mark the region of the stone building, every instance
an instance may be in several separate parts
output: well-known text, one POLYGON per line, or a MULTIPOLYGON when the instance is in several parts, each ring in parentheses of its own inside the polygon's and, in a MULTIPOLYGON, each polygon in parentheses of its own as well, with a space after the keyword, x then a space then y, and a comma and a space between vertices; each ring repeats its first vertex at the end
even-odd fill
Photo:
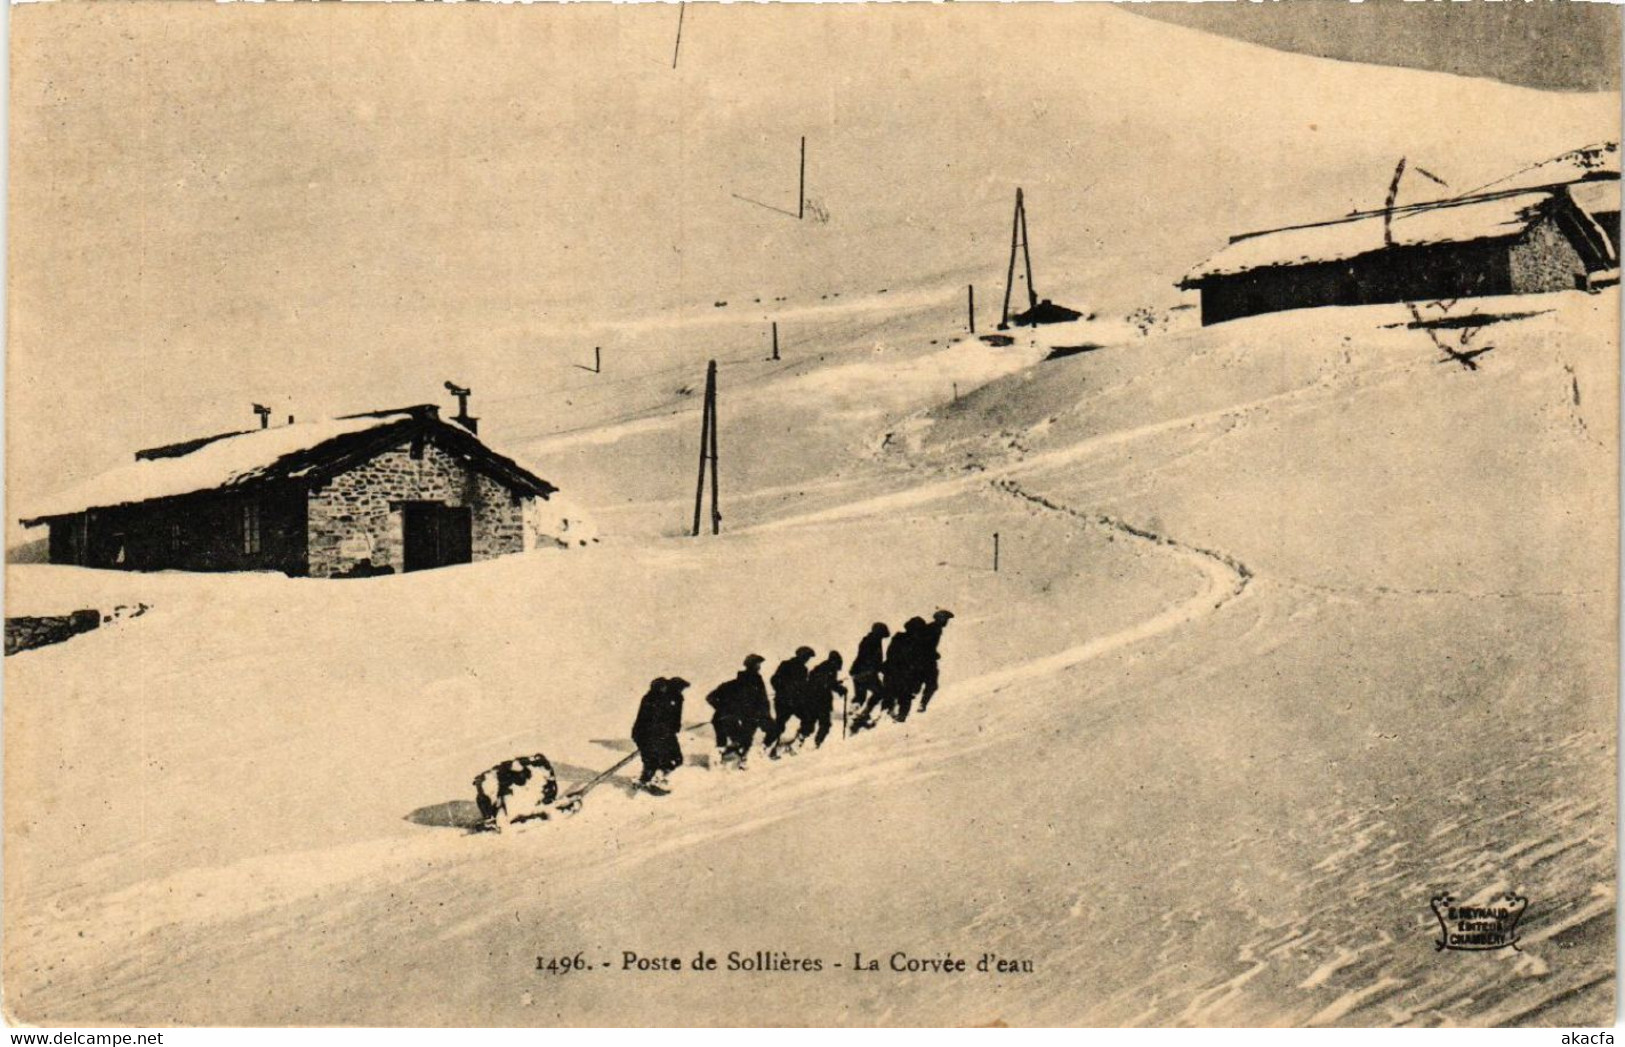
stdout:
POLYGON ((37 508, 24 525, 48 525, 50 562, 132 570, 277 570, 293 575, 332 577, 411 571, 488 559, 559 541, 552 528, 543 526, 541 508, 557 489, 513 460, 496 453, 466 428, 440 419, 437 407, 425 405, 227 434, 135 452, 135 461, 37 508))
POLYGON ((1602 276, 1617 280, 1618 258, 1619 181, 1616 174, 1576 184, 1515 188, 1356 214, 1325 222, 1243 234, 1179 283, 1180 288, 1200 290, 1202 323, 1212 324, 1263 313, 1311 307, 1436 300, 1591 288, 1602 276))

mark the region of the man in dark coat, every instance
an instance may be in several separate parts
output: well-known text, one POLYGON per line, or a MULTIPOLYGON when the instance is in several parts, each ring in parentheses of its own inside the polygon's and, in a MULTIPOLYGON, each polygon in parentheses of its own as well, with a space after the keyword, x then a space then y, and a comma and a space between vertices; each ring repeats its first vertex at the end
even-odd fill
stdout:
POLYGON ((800 646, 792 657, 781 662, 770 679, 774 697, 774 715, 771 736, 763 739, 770 748, 770 757, 777 758, 789 745, 784 740, 786 726, 792 717, 799 718, 801 727, 805 725, 806 719, 802 709, 808 678, 808 666, 815 653, 811 647, 800 646))
POLYGON ((663 769, 666 742, 665 729, 668 679, 657 678, 651 682, 648 690, 641 700, 631 732, 631 738, 639 753, 643 767, 639 782, 644 785, 650 784, 663 769))
POLYGON ((640 783, 656 793, 668 790, 668 773, 682 765, 683 758, 679 740, 682 713, 683 691, 689 684, 681 678, 656 678, 642 701, 630 735, 638 749, 643 765, 640 783))
POLYGON ((914 697, 924 682, 921 666, 921 656, 924 639, 925 621, 917 616, 909 619, 901 632, 893 636, 888 646, 883 670, 885 695, 882 704, 899 723, 907 720, 914 697))
POLYGON ((932 622, 923 627, 919 660, 923 689, 920 695, 919 712, 923 714, 938 689, 940 656, 939 647, 943 632, 947 624, 954 616, 951 611, 938 609, 932 616, 932 622))
POLYGON ((744 667, 735 678, 720 685, 706 697, 714 712, 712 720, 721 762, 734 760, 738 769, 744 769, 757 728, 771 733, 773 724, 766 687, 759 670, 765 659, 753 653, 745 659, 744 667))
POLYGON ((883 698, 882 674, 884 641, 890 634, 888 625, 877 622, 860 642, 851 670, 854 712, 851 728, 854 732, 872 725, 875 708, 883 698))
POLYGON ((820 747, 830 733, 835 693, 846 696, 847 690, 840 680, 843 658, 837 651, 831 651, 827 657, 810 671, 803 695, 797 744, 804 743, 808 737, 813 737, 815 748, 820 747))

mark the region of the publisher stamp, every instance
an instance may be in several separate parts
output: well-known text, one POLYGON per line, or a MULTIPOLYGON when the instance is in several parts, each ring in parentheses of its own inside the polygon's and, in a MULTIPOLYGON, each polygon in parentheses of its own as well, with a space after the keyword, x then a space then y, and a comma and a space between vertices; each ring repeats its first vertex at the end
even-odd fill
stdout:
POLYGON ((1528 906, 1528 898, 1508 891, 1480 905, 1459 904, 1456 898, 1448 893, 1437 895, 1430 900, 1431 907, 1441 926, 1441 938, 1436 941, 1436 951, 1492 951, 1510 947, 1517 949, 1517 927, 1528 906))

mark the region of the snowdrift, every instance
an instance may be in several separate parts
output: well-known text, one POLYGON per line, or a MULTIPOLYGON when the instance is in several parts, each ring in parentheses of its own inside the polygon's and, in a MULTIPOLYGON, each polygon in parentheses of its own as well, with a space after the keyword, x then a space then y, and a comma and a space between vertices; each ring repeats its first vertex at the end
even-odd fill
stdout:
POLYGON ((674 403, 678 387, 702 378, 707 357, 768 356, 768 321, 779 319, 786 358, 869 343, 864 317, 828 307, 862 304, 870 320, 920 310, 935 331, 959 329, 972 282, 987 331, 1003 288, 1014 189, 1025 188, 1038 293, 1101 316, 1177 303, 1176 280, 1235 233, 1381 206, 1395 162, 1404 155, 1461 190, 1618 133, 1618 101, 1289 55, 1157 23, 1097 3, 997 10, 826 5, 689 9, 679 67, 670 68, 674 12, 663 7, 465 10, 456 34, 400 11, 381 28, 311 10, 141 11, 138 25, 112 7, 93 15, 33 8, 20 23, 13 187, 17 243, 51 246, 17 260, 9 350, 14 387, 55 389, 61 415, 99 420, 70 432, 21 420, 10 429, 13 494, 19 505, 125 460, 129 450, 253 422, 219 411, 255 388, 301 418, 342 414, 362 389, 368 403, 416 403, 450 376, 472 388, 487 434, 504 446, 674 403), (195 75, 209 63, 251 63, 263 89, 224 98, 197 91, 195 75), (798 139, 808 138, 808 194, 830 217, 801 222, 738 197, 794 210, 798 139), (616 383, 671 367, 655 401, 628 400, 616 383), (83 163, 34 144, 84 142, 83 163), (133 329, 127 307, 145 287, 156 290, 133 329), (127 119, 126 100, 141 91, 146 125, 127 119), (138 404, 122 379, 133 368, 145 377, 138 404), (478 64, 464 58, 469 36, 485 41, 478 64), (85 257, 101 259, 94 282, 81 277, 85 257), (583 371, 600 346, 604 373, 583 371), (127 31, 142 45, 129 63, 127 31), (346 102, 312 109, 313 96, 346 102))
MULTIPOLYGON (((12 590, 81 601, 137 586, 155 608, 141 618, 7 661, 9 773, 42 789, 8 793, 7 985, 18 1015, 50 1020, 285 1022, 309 1008, 354 1023, 589 1021, 603 1016, 595 987, 560 982, 536 1010, 533 958, 539 940, 661 951, 733 912, 707 949, 775 947, 812 955, 907 945, 1030 959, 1051 975, 964 987, 919 975, 839 986, 776 984, 777 998, 811 1020, 1147 1023, 1586 1021, 1611 1007, 1612 569, 1613 350, 1596 319, 1618 308, 1617 292, 1517 300, 1476 373, 1444 361, 1402 309, 1322 310, 1152 337, 1022 369, 917 416, 911 452, 802 465, 811 500, 764 499, 760 524, 708 539, 609 539, 574 556, 534 556, 348 585, 263 577, 131 576, 48 567, 12 568, 12 590), (660 802, 601 789, 582 816, 535 833, 466 838, 444 817, 474 771, 517 751, 547 751, 565 785, 619 758, 639 690, 654 674, 720 681, 745 651, 852 645, 873 619, 893 619, 951 605, 942 695, 927 716, 734 777, 708 773, 697 741, 660 802), (1432 962, 1426 896, 1441 882, 1465 891, 1538 887, 1544 909, 1515 964, 1445 971, 1432 962), (254 783, 241 801, 219 800, 220 780, 254 783), (1000 573, 986 563, 991 531, 1005 538, 1000 573), (291 973, 267 941, 308 958, 291 973), (479 967, 488 977, 447 982, 441 971, 479 967)), ((651 979, 615 1005, 625 1022, 695 1021, 695 986, 651 979)), ((741 425, 844 371, 766 379, 741 425)), ((880 417, 855 409, 844 417, 849 441, 880 417)), ((846 370, 854 400, 875 384, 862 368, 846 370)))

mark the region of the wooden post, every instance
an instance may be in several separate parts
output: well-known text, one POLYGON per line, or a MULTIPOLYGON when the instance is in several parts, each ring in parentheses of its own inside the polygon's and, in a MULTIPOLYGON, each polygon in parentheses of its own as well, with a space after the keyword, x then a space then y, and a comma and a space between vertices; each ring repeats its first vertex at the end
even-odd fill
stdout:
POLYGON ((719 497, 718 486, 718 426, 716 376, 716 361, 709 362, 707 383, 709 395, 711 424, 710 429, 711 503, 712 535, 719 534, 721 517, 718 504, 719 497))
POLYGON ((594 373, 601 373, 601 347, 595 347, 595 356, 594 373))
POLYGON ((775 320, 772 324, 772 350, 771 361, 780 361, 779 345, 777 324, 775 320))
POLYGON ((806 139, 803 135, 800 140, 800 171, 798 183, 798 219, 804 218, 805 208, 805 182, 806 160, 806 139))
POLYGON ((711 400, 712 390, 712 378, 709 372, 702 407, 702 430, 700 438, 699 466, 692 532, 692 536, 698 536, 700 532, 702 508, 706 473, 706 463, 711 443, 711 428, 713 424, 711 400))
POLYGON ((968 331, 973 334, 976 332, 975 311, 974 284, 967 285, 968 299, 968 331))
POLYGON ((674 47, 672 67, 673 69, 677 68, 680 46, 684 14, 686 10, 686 4, 679 2, 679 19, 674 47))
POLYGON ((1002 330, 1008 327, 1010 298, 1013 286, 1022 195, 1022 190, 1018 186, 1017 193, 1017 202, 1015 214, 1013 218, 1011 246, 1007 272, 1007 281, 999 328, 1002 330))
POLYGON ((1018 209, 1021 231, 1021 241, 1025 267, 1029 302, 1029 308, 1035 308, 1038 304, 1038 297, 1034 286, 1032 268, 1030 248, 1030 240, 1025 209, 1020 190, 1018 188, 1018 209))
POLYGON ((993 533, 993 571, 998 573, 999 567, 1000 540, 998 531, 993 533))
POLYGON ((1018 246, 1024 257, 1024 263, 1030 309, 1037 307, 1038 299, 1033 286, 1031 261, 1024 204, 1023 190, 1018 186, 1012 228, 1012 237, 1005 295, 999 328, 1003 330, 1008 327, 1010 318, 1009 312, 1018 246))

